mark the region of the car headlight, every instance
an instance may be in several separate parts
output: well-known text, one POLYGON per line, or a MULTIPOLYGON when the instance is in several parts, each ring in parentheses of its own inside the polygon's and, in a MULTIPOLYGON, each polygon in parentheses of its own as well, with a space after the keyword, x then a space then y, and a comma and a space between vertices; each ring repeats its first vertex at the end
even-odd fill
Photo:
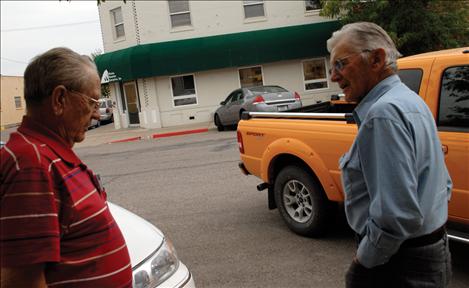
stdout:
POLYGON ((155 252, 133 271, 133 286, 139 288, 151 288, 156 287, 175 273, 179 266, 179 262, 174 247, 170 241, 165 238, 161 247, 158 248, 155 252))

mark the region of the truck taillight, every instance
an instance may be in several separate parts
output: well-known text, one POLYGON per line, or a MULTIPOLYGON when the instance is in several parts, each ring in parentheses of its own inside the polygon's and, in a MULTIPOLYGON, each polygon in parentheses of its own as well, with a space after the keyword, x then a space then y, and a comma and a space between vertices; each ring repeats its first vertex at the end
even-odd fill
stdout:
POLYGON ((237 139, 240 153, 243 154, 244 154, 244 147, 242 137, 242 135, 240 131, 237 131, 237 139))
POLYGON ((294 96, 296 100, 301 100, 301 99, 300 95, 296 92, 294 92, 294 96))
POLYGON ((265 102, 264 98, 260 95, 257 95, 254 100, 253 103, 254 104, 264 103, 265 102))

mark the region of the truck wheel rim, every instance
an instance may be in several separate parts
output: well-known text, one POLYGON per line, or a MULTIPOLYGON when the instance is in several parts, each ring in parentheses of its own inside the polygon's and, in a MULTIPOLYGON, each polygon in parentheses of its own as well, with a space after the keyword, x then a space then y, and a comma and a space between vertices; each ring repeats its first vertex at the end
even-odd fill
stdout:
POLYGON ((289 180, 285 185, 283 191, 283 202, 285 209, 291 218, 297 222, 301 223, 305 223, 311 218, 313 210, 312 203, 311 195, 309 191, 304 184, 296 180, 289 180))

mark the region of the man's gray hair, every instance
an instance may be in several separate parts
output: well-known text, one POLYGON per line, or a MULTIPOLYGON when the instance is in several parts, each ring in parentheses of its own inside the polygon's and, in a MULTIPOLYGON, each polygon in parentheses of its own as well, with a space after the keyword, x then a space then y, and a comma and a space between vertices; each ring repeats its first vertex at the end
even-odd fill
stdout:
POLYGON ((79 54, 68 48, 62 47, 58 47, 49 50, 42 54, 35 57, 27 67, 24 73, 24 95, 27 107, 37 106, 45 99, 50 96, 53 90, 59 85, 63 85, 67 88, 77 91, 82 91, 87 85, 91 79, 90 77, 92 72, 97 72, 96 66, 89 56, 79 54))
POLYGON ((386 64, 392 68, 395 73, 397 70, 397 59, 402 56, 396 48, 394 43, 386 31, 376 24, 369 22, 358 22, 345 25, 339 30, 334 32, 331 38, 327 40, 327 48, 330 53, 336 45, 343 39, 347 40, 349 45, 359 52, 366 50, 374 50, 380 48, 384 49, 386 53, 386 64))

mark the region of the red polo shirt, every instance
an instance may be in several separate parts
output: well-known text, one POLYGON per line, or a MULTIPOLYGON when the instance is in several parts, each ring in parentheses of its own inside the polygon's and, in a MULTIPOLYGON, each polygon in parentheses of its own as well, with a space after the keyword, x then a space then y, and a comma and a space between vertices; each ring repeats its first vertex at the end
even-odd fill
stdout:
POLYGON ((106 200, 106 194, 95 175, 75 154, 59 136, 47 128, 25 116, 21 125, 16 133, 12 133, 8 142, 0 152, 0 253, 2 266, 18 266, 39 263, 46 263, 45 274, 47 284, 51 287, 130 287, 132 283, 132 271, 128 252, 123 236, 109 210, 106 200))

